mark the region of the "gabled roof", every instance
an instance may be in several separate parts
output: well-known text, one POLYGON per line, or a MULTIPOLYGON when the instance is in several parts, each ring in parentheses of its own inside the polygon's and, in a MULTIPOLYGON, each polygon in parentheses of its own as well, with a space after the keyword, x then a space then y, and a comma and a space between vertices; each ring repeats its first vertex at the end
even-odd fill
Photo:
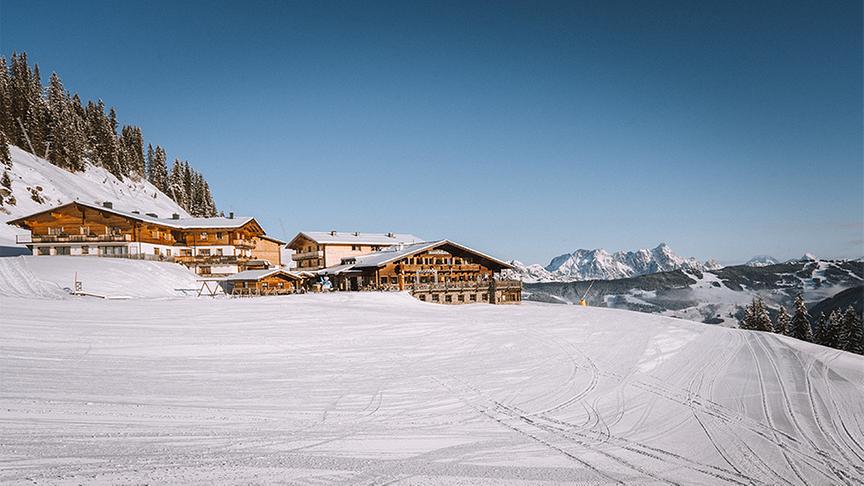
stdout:
POLYGON ((504 269, 513 269, 512 265, 508 263, 463 245, 445 239, 429 242, 422 242, 408 245, 387 247, 381 251, 359 256, 343 258, 342 262, 338 265, 321 270, 322 274, 335 274, 357 269, 370 268, 379 268, 388 264, 427 250, 449 245, 465 252, 473 254, 494 264, 504 269))
POLYGON ((300 280, 303 278, 299 275, 291 272, 276 268, 275 269, 248 270, 225 277, 224 280, 229 281, 243 281, 258 280, 277 274, 283 274, 296 280, 300 280))
POLYGON ((288 244, 290 248, 299 238, 304 237, 319 244, 343 244, 389 246, 401 243, 406 244, 419 242, 423 239, 411 234, 395 233, 373 233, 351 232, 323 231, 304 231, 297 234, 288 244))
POLYGON ((31 217, 60 209, 73 204, 87 208, 117 215, 131 219, 177 229, 215 229, 224 228, 228 229, 239 228, 253 221, 258 222, 252 217, 237 217, 233 218, 219 217, 204 218, 192 217, 185 217, 176 219, 170 218, 160 218, 102 206, 76 200, 26 215, 7 222, 7 224, 18 224, 31 217))
POLYGON ((286 242, 271 236, 267 235, 259 235, 258 238, 259 238, 271 241, 279 244, 285 246, 286 242))

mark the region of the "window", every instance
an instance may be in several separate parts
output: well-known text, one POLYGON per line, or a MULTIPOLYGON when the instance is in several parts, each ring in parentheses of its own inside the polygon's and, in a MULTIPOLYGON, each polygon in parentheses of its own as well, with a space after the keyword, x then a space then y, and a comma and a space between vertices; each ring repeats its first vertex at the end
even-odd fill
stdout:
POLYGON ((43 247, 34 247, 33 252, 34 250, 34 255, 46 255, 50 254, 50 253, 47 248, 43 247))
POLYGON ((198 255, 201 256, 209 256, 210 254, 210 250, 208 249, 199 249, 198 251, 198 255))
POLYGON ((81 235, 85 235, 86 236, 90 234, 90 231, 89 226, 81 226, 79 230, 81 235))
POLYGON ((85 246, 87 245, 81 247, 81 254, 84 255, 89 255, 89 246, 85 246))
POLYGON ((386 285, 388 281, 387 277, 381 277, 380 280, 381 285, 386 285))
POLYGON ((183 256, 191 256, 191 250, 189 249, 180 249, 180 255, 183 256))
POLYGON ((372 251, 380 251, 381 249, 381 247, 379 246, 373 246, 371 247, 372 251))
POLYGON ((202 266, 198 268, 198 273, 202 275, 210 275, 211 273, 211 267, 209 266, 202 266))
POLYGON ((484 301, 488 301, 488 294, 484 294, 486 293, 482 294, 482 300, 484 301))
POLYGON ((424 301, 425 303, 426 299, 426 295, 422 294, 420 295, 419 296, 419 300, 424 301))
POLYGON ((439 295, 437 294, 432 294, 432 301, 434 302, 438 302, 439 300, 439 295))
POLYGON ((158 248, 154 248, 154 255, 159 256, 161 256, 161 252, 160 248, 156 247, 158 248))
POLYGON ((202 241, 206 241, 208 238, 208 234, 205 232, 201 232, 200 234, 200 238, 202 241))
POLYGON ((215 237, 216 237, 217 240, 221 240, 223 237, 223 233, 221 232, 217 232, 215 237))
POLYGON ((445 296, 445 302, 452 302, 452 295, 449 295, 449 294, 445 296))
POLYGON ((391 283, 393 284, 397 284, 398 282, 398 277, 394 276, 392 277, 391 278, 391 283))
POLYGON ((261 282, 263 283, 261 284, 263 288, 268 288, 269 286, 268 282, 264 281, 265 282, 261 282))
POLYGON ((219 249, 215 249, 215 254, 218 256, 222 256, 223 254, 223 249, 221 248, 217 248, 219 249))
POLYGON ((166 249, 166 256, 171 257, 172 255, 172 250, 170 249, 166 249))
POLYGON ((469 296, 469 300, 472 302, 476 302, 477 300, 477 296, 476 294, 472 294, 469 296))
POLYGON ((352 245, 351 249, 353 250, 351 251, 361 251, 361 246, 359 245, 352 245))
POLYGON ((464 296, 463 294, 459 294, 458 297, 458 301, 460 302, 464 302, 465 300, 464 296))
POLYGON ((70 248, 68 247, 55 247, 55 254, 58 255, 70 255, 71 253, 70 248))

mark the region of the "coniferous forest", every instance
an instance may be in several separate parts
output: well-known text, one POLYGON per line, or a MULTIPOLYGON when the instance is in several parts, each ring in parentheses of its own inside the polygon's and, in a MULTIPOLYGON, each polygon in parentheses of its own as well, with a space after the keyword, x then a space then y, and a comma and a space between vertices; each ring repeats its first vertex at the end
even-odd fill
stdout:
POLYGON ((837 310, 833 311, 828 315, 822 314, 814 321, 809 314, 802 295, 798 295, 794 304, 794 313, 790 316, 787 310, 781 306, 776 319, 773 323, 768 313, 767 307, 761 298, 755 298, 750 305, 746 307, 743 318, 738 325, 741 329, 771 332, 788 336, 801 340, 858 354, 864 354, 864 324, 861 317, 851 305, 843 313, 837 310))
POLYGON ((0 55, 0 164, 8 166, 10 162, 7 144, 13 144, 48 160, 54 165, 73 172, 82 171, 88 162, 105 168, 119 179, 130 178, 138 180, 145 178, 194 216, 214 216, 217 212, 209 186, 202 174, 191 167, 187 161, 176 159, 169 169, 165 148, 146 142, 140 127, 129 125, 119 126, 115 107, 106 108, 103 100, 82 102, 78 95, 66 91, 57 73, 52 73, 44 87, 38 63, 31 68, 26 53, 13 53, 10 62, 0 55))

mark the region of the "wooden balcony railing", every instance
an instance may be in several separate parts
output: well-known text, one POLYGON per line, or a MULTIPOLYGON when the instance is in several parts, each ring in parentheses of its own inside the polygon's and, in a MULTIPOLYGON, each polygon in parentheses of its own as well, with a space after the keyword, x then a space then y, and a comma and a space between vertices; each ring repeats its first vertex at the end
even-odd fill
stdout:
POLYGON ((301 260, 317 258, 323 258, 323 250, 318 250, 314 251, 295 253, 292 256, 292 260, 296 261, 301 260))
POLYGON ((59 234, 57 235, 16 235, 16 243, 20 244, 39 243, 61 243, 90 242, 94 243, 107 242, 132 242, 132 236, 128 234, 110 235, 94 235, 59 234))
POLYGON ((240 257, 232 255, 178 255, 173 257, 173 261, 185 264, 238 264, 247 262, 249 258, 240 257))
POLYGON ((480 265, 478 264, 439 265, 433 264, 429 265, 421 264, 400 264, 402 271, 406 274, 410 274, 419 271, 426 273, 430 273, 431 271, 444 272, 476 272, 480 271, 480 265))

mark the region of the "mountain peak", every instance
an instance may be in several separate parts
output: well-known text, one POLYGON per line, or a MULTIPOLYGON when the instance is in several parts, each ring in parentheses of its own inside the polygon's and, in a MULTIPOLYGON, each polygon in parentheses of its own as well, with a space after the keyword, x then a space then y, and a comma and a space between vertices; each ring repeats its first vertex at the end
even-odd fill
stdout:
POLYGON ((661 243, 652 249, 642 249, 634 251, 619 251, 611 254, 603 248, 591 249, 580 249, 554 257, 546 267, 538 265, 525 265, 520 262, 512 262, 517 269, 514 276, 528 282, 551 281, 605 280, 632 277, 652 273, 682 269, 689 270, 702 270, 715 269, 720 266, 715 261, 705 265, 693 258, 684 258, 679 256, 665 243, 661 243))

